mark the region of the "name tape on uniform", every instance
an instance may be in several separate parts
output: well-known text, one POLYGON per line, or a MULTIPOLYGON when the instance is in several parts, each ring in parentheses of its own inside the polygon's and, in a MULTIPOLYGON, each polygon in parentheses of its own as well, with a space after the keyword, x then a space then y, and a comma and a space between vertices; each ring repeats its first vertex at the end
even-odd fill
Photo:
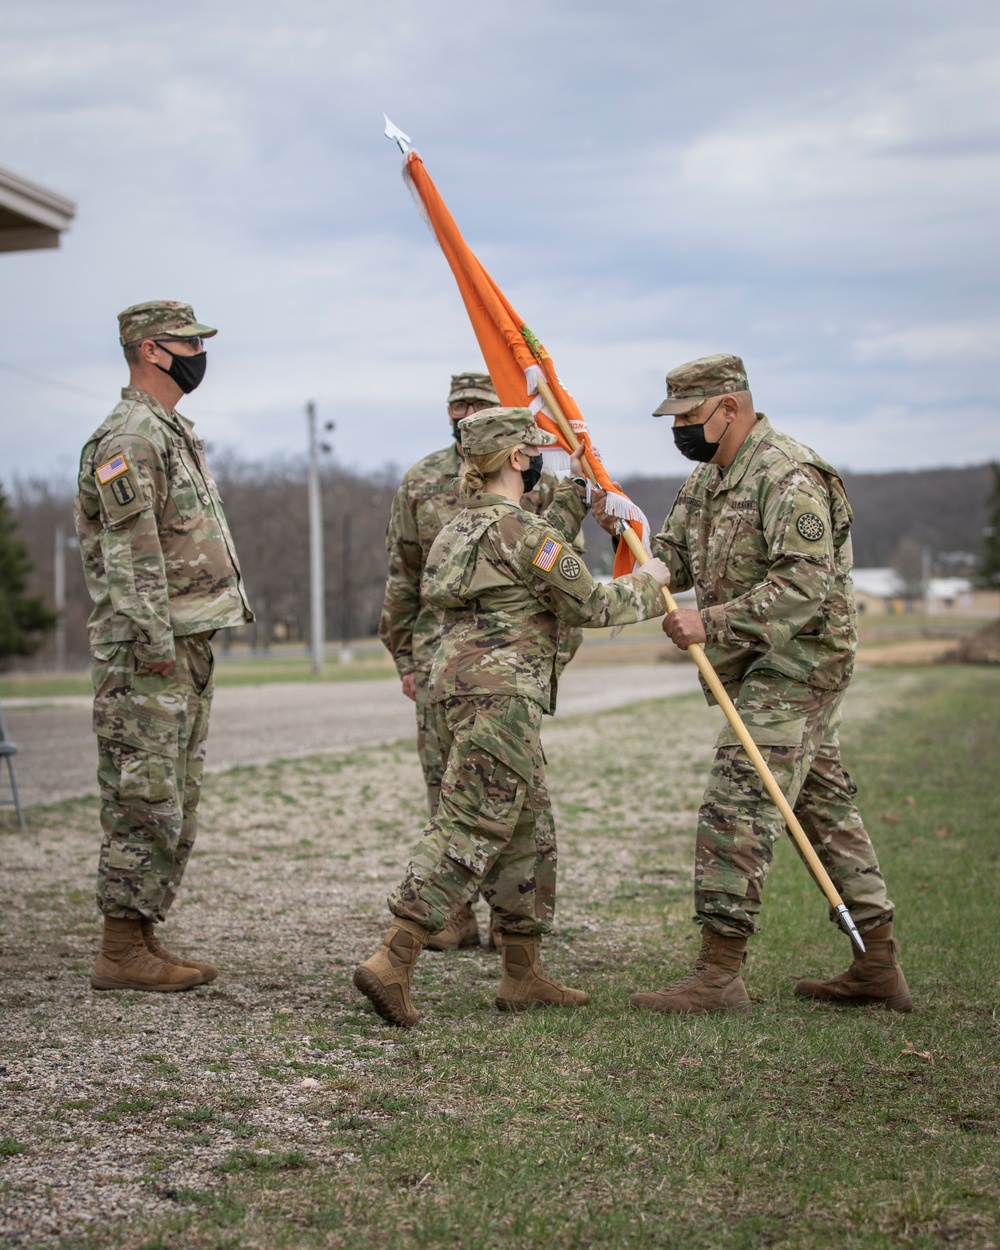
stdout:
POLYGON ((562 549, 563 545, 552 538, 547 537, 531 563, 545 572, 551 571, 562 549))
POLYGON ((115 478, 128 471, 128 466, 123 455, 119 455, 98 468, 96 474, 97 479, 103 486, 115 478))

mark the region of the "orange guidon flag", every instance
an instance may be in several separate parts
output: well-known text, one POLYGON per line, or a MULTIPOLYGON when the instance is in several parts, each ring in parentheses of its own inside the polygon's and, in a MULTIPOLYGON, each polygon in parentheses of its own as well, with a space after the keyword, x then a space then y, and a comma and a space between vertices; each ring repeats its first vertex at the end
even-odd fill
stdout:
MULTIPOLYGON (((561 430, 538 392, 539 377, 547 384, 578 440, 585 445, 587 458, 599 486, 608 492, 607 511, 631 525, 649 551, 648 522, 641 510, 612 481, 591 442, 587 426, 573 398, 561 386, 552 361, 541 342, 524 323, 466 243, 417 152, 411 149, 404 156, 403 174, 452 269, 499 399, 504 406, 531 407, 540 426, 556 436, 567 453, 571 450, 561 430)), ((626 542, 618 543, 613 573, 617 577, 632 570, 635 560, 626 542)), ((566 467, 566 459, 560 455, 561 465, 550 462, 551 468, 566 467)))

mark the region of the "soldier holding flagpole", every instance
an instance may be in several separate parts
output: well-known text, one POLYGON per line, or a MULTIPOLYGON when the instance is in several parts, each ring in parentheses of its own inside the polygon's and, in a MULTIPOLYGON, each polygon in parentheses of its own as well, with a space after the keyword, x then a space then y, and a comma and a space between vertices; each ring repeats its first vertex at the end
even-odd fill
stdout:
MULTIPOLYGON (((673 589, 696 588, 697 610, 673 609, 664 619, 663 630, 682 649, 701 645, 786 799, 863 939, 848 971, 828 980, 799 980, 797 995, 837 1003, 875 1003, 903 1013, 912 1010, 912 999, 898 961, 891 903, 875 852, 854 801, 856 789, 841 761, 838 733, 843 697, 853 672, 858 634, 851 577, 851 509, 839 474, 815 452, 772 427, 766 416, 755 411, 743 362, 737 355, 719 354, 681 364, 667 373, 667 396, 653 414, 674 417, 673 441, 684 456, 697 463, 650 548, 669 566, 673 589)), ((699 814, 695 860, 695 912, 703 933, 701 952, 691 973, 664 989, 632 995, 632 1006, 667 1013, 716 1011, 749 1006, 741 974, 749 938, 758 931, 761 896, 774 845, 786 823, 732 725, 728 723, 717 741, 714 763, 699 814)), ((619 527, 598 502, 594 516, 612 534, 619 527)))
POLYGON ((538 427, 526 408, 490 408, 461 422, 465 465, 463 488, 468 506, 440 532, 427 559, 422 594, 446 615, 428 689, 439 740, 448 752, 437 811, 427 825, 401 881, 387 901, 394 918, 378 951, 355 970, 354 983, 387 1021, 409 1028, 418 1018, 409 994, 415 963, 430 938, 479 890, 492 908, 501 937, 502 976, 495 1003, 500 1010, 522 1010, 531 1006, 583 1006, 588 995, 554 981, 539 964, 539 939, 550 930, 555 903, 556 844, 540 743, 541 716, 555 709, 559 622, 595 627, 634 622, 661 614, 666 565, 655 559, 609 586, 596 585, 571 545, 587 510, 588 494, 578 455, 545 517, 535 517, 519 506, 522 495, 539 480, 543 449, 558 440, 538 427))
MULTIPOLYGON (((429 551, 440 530, 466 506, 459 487, 464 466, 459 427, 459 421, 499 402, 489 374, 471 371, 452 375, 446 407, 453 440, 443 449, 430 453, 408 469, 394 497, 386 537, 389 566, 378 636, 392 656, 400 677, 402 693, 415 703, 418 753, 426 784, 429 814, 435 815, 447 756, 438 739, 428 689, 430 669, 442 632, 442 612, 427 601, 421 590, 421 580, 429 551)), ((471 904, 465 904, 441 931, 428 938, 427 949, 441 951, 480 946, 479 926, 471 904)), ((544 513, 554 500, 556 481, 552 473, 545 470, 532 490, 523 495, 519 506, 531 512, 544 513)), ((560 629, 558 667, 560 671, 575 653, 583 635, 569 626, 560 629)), ((577 537, 577 549, 582 551, 582 541, 577 537)))

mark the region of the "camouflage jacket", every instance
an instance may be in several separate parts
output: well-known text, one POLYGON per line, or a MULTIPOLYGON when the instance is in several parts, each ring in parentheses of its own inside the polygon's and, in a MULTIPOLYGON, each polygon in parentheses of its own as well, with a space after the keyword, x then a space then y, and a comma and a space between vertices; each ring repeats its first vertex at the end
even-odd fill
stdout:
MULTIPOLYGON (((444 627, 441 612, 421 597, 421 579, 430 549, 440 530, 462 511, 467 502, 458 494, 462 462, 455 443, 420 460, 407 471, 394 497, 386 538, 389 563, 385 594, 378 635, 392 656, 400 677, 417 669, 428 673, 444 627)), ((546 471, 534 490, 522 499, 522 506, 532 513, 542 513, 552 504, 557 480, 546 471)))
POLYGON ((564 480, 544 517, 537 517, 496 494, 481 494, 440 532, 430 551, 422 584, 423 597, 444 613, 444 634, 434 658, 430 679, 430 698, 437 702, 453 696, 514 695, 531 699, 549 713, 555 710, 557 690, 556 659, 560 624, 596 627, 631 623, 662 614, 663 602, 659 587, 650 576, 638 571, 607 586, 596 584, 571 545, 587 509, 575 485, 564 480))
POLYGON ((88 624, 92 648, 110 642, 135 640, 138 660, 154 664, 174 658, 173 636, 200 633, 253 620, 218 490, 205 462, 203 442, 194 436, 192 423, 178 413, 166 411, 147 393, 127 386, 121 400, 87 442, 81 454, 75 514, 87 585, 95 605, 88 624))
POLYGON ((812 450, 774 429, 761 413, 757 424, 726 471, 712 464, 699 465, 682 487, 660 533, 651 540, 652 552, 671 567, 671 589, 678 592, 694 586, 707 638, 706 652, 727 688, 738 685, 750 672, 770 671, 817 688, 836 690, 847 686, 853 667, 858 634, 852 582, 851 510, 839 474, 812 450))

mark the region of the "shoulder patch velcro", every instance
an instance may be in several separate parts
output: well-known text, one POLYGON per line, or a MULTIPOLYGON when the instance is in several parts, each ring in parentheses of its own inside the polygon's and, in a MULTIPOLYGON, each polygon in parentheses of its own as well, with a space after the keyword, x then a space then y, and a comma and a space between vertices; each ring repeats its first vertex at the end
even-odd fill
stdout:
POLYGON ((825 533, 825 526, 823 520, 813 512, 804 512, 797 518, 796 529, 800 536, 807 541, 814 542, 821 540, 825 533))
POLYGON ((533 559, 532 564, 545 572, 550 572, 563 548, 563 544, 551 537, 546 538, 533 559))
POLYGON ((566 555, 561 560, 559 564, 559 570, 563 577, 569 580, 576 580, 581 574, 582 568, 581 563, 574 555, 566 555))
POLYGON ((123 454, 118 454, 95 470, 95 479, 106 515, 106 523, 112 525, 127 519, 144 510, 146 503, 136 472, 123 454))

